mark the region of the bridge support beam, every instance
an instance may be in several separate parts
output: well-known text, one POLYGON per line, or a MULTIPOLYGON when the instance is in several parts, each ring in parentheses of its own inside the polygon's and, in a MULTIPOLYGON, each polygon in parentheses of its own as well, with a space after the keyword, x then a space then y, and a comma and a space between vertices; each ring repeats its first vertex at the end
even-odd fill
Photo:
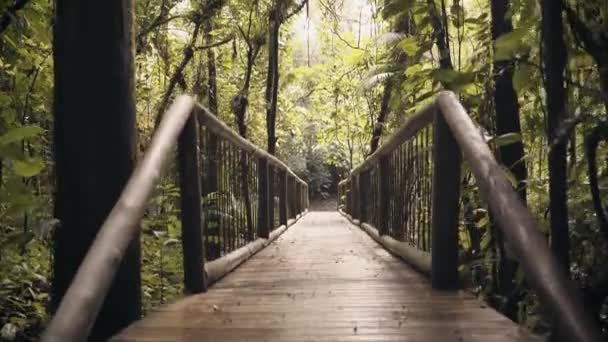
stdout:
POLYGON ((433 145, 434 170, 433 175, 433 188, 432 227, 431 274, 432 286, 437 289, 459 289, 458 264, 458 225, 462 158, 459 146, 441 112, 437 111, 435 115, 433 145))

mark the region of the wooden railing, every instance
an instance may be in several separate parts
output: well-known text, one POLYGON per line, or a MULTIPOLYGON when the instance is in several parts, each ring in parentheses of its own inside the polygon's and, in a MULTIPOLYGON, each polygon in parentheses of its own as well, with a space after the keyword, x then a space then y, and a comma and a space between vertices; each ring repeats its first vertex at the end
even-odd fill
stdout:
POLYGON ((442 92, 434 102, 412 117, 384 144, 361 165, 351 172, 348 178, 339 184, 339 207, 356 224, 360 224, 374 239, 421 271, 430 275, 433 287, 440 289, 455 289, 459 287, 458 263, 458 231, 462 160, 463 156, 475 178, 480 194, 488 206, 493 218, 508 241, 525 274, 527 281, 536 292, 553 320, 561 341, 600 341, 599 331, 590 315, 585 311, 575 287, 550 251, 546 240, 528 209, 514 190, 477 127, 468 115, 454 93, 442 92))
POLYGON ((308 185, 292 172, 285 164, 240 136, 188 96, 179 97, 165 115, 144 157, 129 180, 118 201, 104 223, 43 336, 42 341, 86 341, 99 312, 130 241, 136 236, 148 203, 177 143, 181 209, 184 280, 185 293, 200 293, 206 291, 208 284, 218 279, 275 238, 308 209, 308 185))

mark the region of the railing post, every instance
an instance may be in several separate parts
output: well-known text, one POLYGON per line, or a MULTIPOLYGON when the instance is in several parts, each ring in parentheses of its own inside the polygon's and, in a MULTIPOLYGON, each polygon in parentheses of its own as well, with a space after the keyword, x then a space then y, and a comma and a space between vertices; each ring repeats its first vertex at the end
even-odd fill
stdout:
POLYGON ((363 171, 359 176, 359 218, 361 223, 367 222, 367 203, 368 179, 369 171, 363 171))
POLYGON ((390 194, 389 179, 390 172, 389 167, 389 162, 388 157, 382 157, 379 161, 379 210, 378 217, 379 227, 377 227, 380 235, 386 235, 389 230, 388 224, 389 208, 389 198, 390 194))
POLYGON ((360 215, 359 210, 360 210, 359 201, 360 197, 359 186, 359 180, 360 178, 358 174, 352 176, 352 197, 351 197, 353 202, 352 205, 352 215, 351 215, 353 220, 356 220, 360 219, 360 215))
POLYGON ((352 218, 352 204, 351 197, 352 193, 350 176, 345 186, 346 190, 346 210, 347 214, 351 215, 352 218))
POLYGON ((270 164, 268 166, 268 200, 269 232, 274 231, 275 217, 275 180, 276 174, 274 165, 270 164))
POLYGON ((288 182, 288 203, 289 205, 288 210, 289 208, 288 218, 293 219, 295 219, 296 216, 295 211, 295 188, 294 181, 295 181, 293 177, 289 177, 288 182))
POLYGON ((287 192, 287 182, 288 180, 287 175, 287 171, 284 170, 279 173, 280 188, 279 192, 280 216, 280 220, 279 224, 287 226, 287 209, 288 205, 287 200, 288 197, 287 192))
POLYGON ((258 237, 268 239, 270 231, 269 204, 268 164, 268 162, 265 157, 260 157, 258 160, 258 226, 258 237))
POLYGON ((206 291, 206 282, 204 270, 204 264, 202 240, 201 201, 201 187, 199 173, 199 163, 197 147, 198 142, 197 131, 197 122, 196 115, 191 114, 178 140, 178 160, 181 207, 182 237, 184 280, 184 288, 186 293, 200 293, 206 291))
POLYGON ((434 160, 433 179, 432 227, 431 274, 432 286, 437 289, 459 289, 458 264, 458 228, 461 170, 462 157, 459 146, 441 112, 437 110, 435 114, 433 144, 433 156, 434 160))
POLYGON ((296 205, 296 215, 300 215, 302 213, 301 206, 301 185, 297 180, 296 182, 296 205))

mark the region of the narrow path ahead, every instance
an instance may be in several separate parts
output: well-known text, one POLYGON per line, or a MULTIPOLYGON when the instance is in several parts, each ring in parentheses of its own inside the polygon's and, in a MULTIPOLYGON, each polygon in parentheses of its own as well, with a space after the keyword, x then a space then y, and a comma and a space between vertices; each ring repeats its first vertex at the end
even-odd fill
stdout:
POLYGON ((276 241, 210 289, 208 293, 187 298, 162 308, 124 331, 117 339, 123 341, 316 341, 440 341, 533 341, 513 323, 465 292, 441 292, 430 289, 429 281, 383 249, 360 230, 337 213, 315 212, 307 215, 276 241))

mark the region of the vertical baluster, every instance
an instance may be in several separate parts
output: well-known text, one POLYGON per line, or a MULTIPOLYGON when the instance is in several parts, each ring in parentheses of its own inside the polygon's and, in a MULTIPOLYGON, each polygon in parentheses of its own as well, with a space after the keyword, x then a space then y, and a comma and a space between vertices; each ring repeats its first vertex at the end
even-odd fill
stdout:
MULTIPOLYGON (((258 164, 253 156, 248 155, 248 159, 249 171, 252 188, 251 193, 258 195, 259 193, 258 166, 258 164)), ((259 199, 257 197, 254 202, 252 197, 252 219, 253 227, 252 234, 250 237, 250 242, 257 237, 259 233, 259 199)))
POLYGON ((280 188, 279 192, 280 198, 279 197, 280 211, 280 225, 287 225, 287 210, 288 206, 287 199, 288 198, 287 191, 288 186, 287 185, 288 180, 287 175, 287 170, 282 170, 279 177, 280 181, 280 188))
POLYGON ((368 179, 369 171, 363 171, 359 177, 359 185, 360 201, 359 199, 360 206, 359 210, 360 214, 360 222, 362 223, 367 222, 367 203, 368 199, 367 195, 368 189, 368 179))
POLYGON ((432 158, 432 149, 431 132, 431 128, 427 128, 425 132, 426 138, 426 162, 427 166, 426 173, 426 184, 427 188, 426 193, 426 201, 427 205, 426 214, 427 218, 426 245, 427 246, 425 250, 430 251, 431 247, 432 218, 432 205, 433 207, 432 198, 432 181, 433 177, 432 158))
POLYGON ((258 160, 258 199, 259 197, 258 206, 258 236, 262 238, 269 238, 269 229, 270 224, 269 215, 269 192, 268 163, 266 159, 261 156, 258 160))
POLYGON ((421 188, 422 176, 420 172, 420 167, 421 163, 420 156, 420 134, 417 134, 415 138, 415 150, 416 172, 416 180, 415 178, 416 186, 415 212, 416 218, 416 247, 420 249, 422 244, 421 223, 420 211, 421 205, 421 188))
POLYGON ((404 198, 405 191, 404 190, 406 182, 406 177, 404 164, 405 162, 403 145, 399 145, 397 152, 399 157, 399 163, 398 165, 400 181, 399 186, 396 190, 398 193, 399 219, 399 241, 405 241, 406 231, 405 203, 404 198))
POLYGON ((275 215, 275 202, 274 198, 275 194, 275 169, 274 165, 270 164, 268 166, 268 185, 269 189, 268 195, 269 207, 268 205, 269 215, 269 232, 274 231, 275 215))
POLYGON ((228 159, 226 146, 228 142, 222 138, 221 149, 221 174, 219 175, 221 178, 221 185, 220 196, 222 203, 221 217, 220 232, 222 253, 221 254, 222 256, 227 254, 227 216, 229 212, 229 205, 228 201, 229 197, 229 191, 227 188, 227 180, 228 172, 227 163, 228 159))
POLYGON ((378 229, 380 235, 386 235, 388 232, 388 221, 389 199, 389 194, 390 190, 389 183, 390 172, 389 167, 389 161, 387 157, 382 157, 379 162, 379 205, 378 220, 379 224, 378 229))
POLYGON ((461 163, 462 159, 460 150, 442 114, 437 110, 434 125, 434 147, 433 152, 434 158, 433 193, 432 229, 432 266, 431 275, 433 287, 440 289, 454 289, 459 287, 458 270, 458 224, 460 189, 460 183, 461 163))
POLYGON ((352 212, 352 219, 354 220, 358 220, 359 218, 359 194, 360 196, 358 189, 359 176, 357 175, 353 175, 351 180, 352 188, 352 212))
POLYGON ((179 138, 178 145, 179 182, 180 186, 182 233, 183 263, 184 275, 184 288, 187 293, 198 293, 206 291, 206 284, 204 272, 204 265, 202 241, 201 202, 201 188, 199 174, 199 164, 197 146, 198 142, 197 133, 197 122, 196 115, 192 114, 188 120, 179 138))

